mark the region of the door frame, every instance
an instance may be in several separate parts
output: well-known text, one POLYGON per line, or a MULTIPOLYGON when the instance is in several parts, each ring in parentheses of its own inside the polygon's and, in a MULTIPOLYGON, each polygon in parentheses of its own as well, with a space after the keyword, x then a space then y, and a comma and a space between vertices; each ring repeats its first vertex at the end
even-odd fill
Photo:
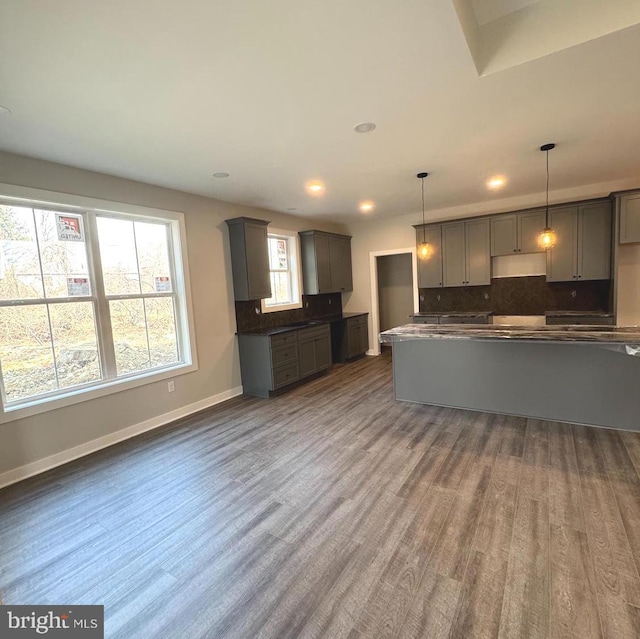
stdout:
POLYGON ((377 258, 385 256, 395 255, 410 254, 412 261, 412 276, 413 302, 414 312, 419 312, 419 293, 417 283, 417 259, 416 246, 411 247, 378 251, 372 251, 369 253, 370 259, 371 303, 371 314, 373 338, 373 348, 370 349, 367 354, 372 355, 380 355, 381 351, 378 336, 380 329, 378 283, 377 258))

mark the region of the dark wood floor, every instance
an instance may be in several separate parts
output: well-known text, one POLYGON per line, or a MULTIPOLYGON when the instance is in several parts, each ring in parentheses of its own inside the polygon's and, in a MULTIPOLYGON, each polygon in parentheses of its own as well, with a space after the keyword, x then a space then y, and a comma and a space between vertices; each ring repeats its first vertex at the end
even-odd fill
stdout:
POLYGON ((366 637, 498 637, 502 638, 571 637, 639 638, 640 632, 640 435, 395 402, 392 397, 390 361, 384 356, 355 362, 275 400, 238 398, 195 417, 116 446, 0 492, 0 589, 5 603, 105 604, 107 636, 125 639, 307 637, 362 639, 366 637))

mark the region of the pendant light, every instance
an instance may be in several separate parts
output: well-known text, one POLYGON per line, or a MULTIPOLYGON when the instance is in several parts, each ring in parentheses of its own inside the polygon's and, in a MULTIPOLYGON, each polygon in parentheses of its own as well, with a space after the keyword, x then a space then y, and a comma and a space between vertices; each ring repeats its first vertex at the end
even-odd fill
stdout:
POLYGON ((432 256, 433 252, 431 245, 426 242, 425 217, 424 188, 424 180, 429 174, 426 172, 419 172, 416 177, 421 180, 422 208, 422 229, 423 239, 418 248, 418 256, 424 260, 428 259, 432 256))
POLYGON ((553 143, 549 143, 540 147, 541 151, 546 153, 546 200, 545 223, 545 227, 538 237, 538 244, 541 249, 545 250, 552 249, 558 240, 555 233, 549 224, 549 151, 554 149, 556 145, 553 143))

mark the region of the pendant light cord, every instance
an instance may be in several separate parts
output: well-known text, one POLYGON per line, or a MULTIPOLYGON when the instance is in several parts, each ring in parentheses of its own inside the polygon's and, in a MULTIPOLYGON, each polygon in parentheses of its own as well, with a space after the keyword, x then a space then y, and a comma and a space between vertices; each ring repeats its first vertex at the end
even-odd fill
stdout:
POLYGON ((422 218, 423 240, 423 244, 426 243, 425 217, 425 213, 424 192, 424 178, 421 178, 421 183, 422 205, 422 218))
POLYGON ((549 149, 546 152, 546 209, 545 222, 546 228, 549 228, 549 149))

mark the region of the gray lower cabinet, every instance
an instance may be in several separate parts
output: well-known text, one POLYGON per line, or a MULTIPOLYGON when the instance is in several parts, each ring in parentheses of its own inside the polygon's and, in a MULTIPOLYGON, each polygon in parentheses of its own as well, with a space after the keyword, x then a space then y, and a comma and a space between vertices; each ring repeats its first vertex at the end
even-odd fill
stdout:
POLYGON ((423 241, 428 243, 431 247, 432 251, 428 258, 421 258, 419 252, 417 261, 418 273, 418 288, 437 288, 443 286, 442 242, 442 229, 441 225, 420 225, 416 227, 416 246, 419 246, 423 241))
POLYGON ((353 290, 352 280, 351 237, 314 230, 299 232, 301 247, 304 294, 311 295, 336 292, 344 292, 353 290))
POLYGON ((328 324, 317 327, 302 329, 298 330, 298 344, 300 376, 305 377, 326 369, 331 366, 331 348, 330 329, 328 324))
POLYGON ((451 223, 442 225, 442 246, 443 286, 450 287, 481 285, 488 285, 491 281, 490 224, 488 217, 482 219, 451 223))
POLYGON ((549 222, 556 235, 556 245, 547 252, 547 281, 597 280, 609 279, 611 270, 611 239, 612 217, 610 201, 589 204, 554 208, 549 210, 549 222))
POLYGON ((269 397, 270 393, 298 381, 303 378, 326 369, 331 365, 331 345, 329 324, 287 331, 273 335, 238 334, 242 380, 244 393, 261 397, 269 397))
POLYGON ((268 240, 267 227, 270 222, 249 218, 241 217, 227 220, 229 232, 234 292, 234 297, 236 301, 267 299, 271 297, 271 291, 268 250, 268 240))
POLYGON ((346 318, 332 322, 331 327, 332 361, 335 363, 343 363, 348 360, 364 355, 369 350, 368 319, 368 315, 364 314, 346 318))
POLYGON ((513 255, 515 253, 525 253, 542 252, 537 242, 538 237, 545 225, 545 210, 538 210, 524 211, 511 214, 499 215, 491 217, 491 256, 513 255))
POLYGON ((640 193, 633 193, 620 196, 619 205, 620 209, 620 243, 631 243, 640 242, 640 193))

